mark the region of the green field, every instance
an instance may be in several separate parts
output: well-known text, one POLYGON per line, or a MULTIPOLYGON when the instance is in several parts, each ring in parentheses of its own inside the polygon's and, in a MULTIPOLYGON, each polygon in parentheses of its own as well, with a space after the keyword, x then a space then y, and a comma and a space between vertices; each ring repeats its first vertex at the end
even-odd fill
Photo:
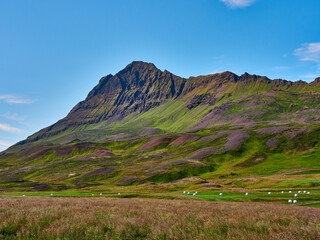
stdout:
POLYGON ((238 191, 235 189, 226 189, 206 191, 202 191, 194 189, 190 190, 187 189, 179 192, 161 192, 155 193, 138 191, 140 192, 131 192, 130 189, 126 189, 125 192, 90 192, 72 191, 50 192, 13 192, 1 193, 0 197, 19 197, 23 198, 32 197, 50 197, 54 198, 58 197, 103 198, 136 198, 167 199, 172 199, 192 201, 202 201, 229 202, 253 202, 287 204, 293 204, 288 202, 289 199, 298 201, 293 205, 302 206, 319 207, 320 201, 320 189, 304 190, 311 193, 310 194, 304 193, 302 189, 300 194, 297 192, 301 190, 294 189, 290 194, 288 189, 283 192, 278 190, 264 189, 251 189, 245 193, 245 190, 238 191), (194 196, 192 193, 199 192, 194 196), (293 196, 298 193, 297 197, 293 196), (271 192, 271 194, 267 193, 271 192))

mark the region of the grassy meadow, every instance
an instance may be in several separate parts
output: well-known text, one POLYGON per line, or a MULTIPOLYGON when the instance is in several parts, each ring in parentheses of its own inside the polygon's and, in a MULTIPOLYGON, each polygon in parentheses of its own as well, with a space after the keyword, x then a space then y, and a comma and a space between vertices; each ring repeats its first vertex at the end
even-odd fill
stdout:
POLYGON ((1 196, 0 201, 0 239, 7 239, 284 239, 320 239, 320 208, 300 207, 293 205, 284 205, 269 203, 258 203, 248 202, 244 203, 226 202, 192 201, 158 199, 90 197, 37 197, 33 196, 17 197, 1 196))

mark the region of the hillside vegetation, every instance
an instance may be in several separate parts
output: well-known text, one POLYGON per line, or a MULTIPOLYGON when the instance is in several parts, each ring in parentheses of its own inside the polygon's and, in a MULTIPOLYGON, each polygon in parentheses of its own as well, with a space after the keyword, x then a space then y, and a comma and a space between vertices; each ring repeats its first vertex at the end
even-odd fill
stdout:
POLYGON ((0 154, 0 189, 7 189, 57 190, 79 188, 102 189, 125 186, 163 189, 174 189, 178 186, 201 186, 209 183, 215 186, 226 187, 230 186, 251 188, 274 187, 284 188, 301 187, 315 188, 320 187, 320 77, 311 83, 286 81, 281 79, 273 80, 263 77, 246 73, 240 76, 227 72, 185 79, 174 75, 167 71, 163 72, 150 63, 133 62, 117 74, 103 77, 95 88, 90 92, 85 100, 76 105, 66 117, 51 126, 41 130, 13 146, 0 154))

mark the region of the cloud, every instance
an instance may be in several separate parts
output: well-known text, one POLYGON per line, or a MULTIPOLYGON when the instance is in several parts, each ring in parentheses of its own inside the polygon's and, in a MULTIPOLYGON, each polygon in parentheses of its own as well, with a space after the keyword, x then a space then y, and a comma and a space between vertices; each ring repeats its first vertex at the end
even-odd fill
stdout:
POLYGON ((307 43, 303 44, 303 47, 299 48, 294 50, 294 55, 298 56, 301 61, 310 61, 318 63, 320 63, 320 42, 316 43, 307 43))
POLYGON ((234 8, 240 8, 249 6, 253 4, 256 0, 219 0, 224 3, 229 7, 234 8))
POLYGON ((9 132, 22 133, 23 131, 23 130, 10 126, 9 125, 0 123, 0 130, 9 132))
POLYGON ((8 112, 2 115, 3 116, 8 119, 11 120, 16 121, 22 123, 20 122, 24 122, 24 120, 28 117, 26 116, 20 116, 16 113, 15 113, 8 112))
POLYGON ((4 149, 2 150, 6 149, 12 145, 13 144, 0 140, 0 149, 4 149))
POLYGON ((0 100, 2 100, 8 103, 17 104, 30 104, 34 102, 35 102, 35 100, 25 99, 22 98, 18 96, 14 95, 0 95, 0 100))
POLYGON ((274 66, 272 69, 275 71, 286 71, 291 69, 293 67, 287 66, 274 66))
POLYGON ((320 75, 315 74, 311 73, 310 74, 302 75, 301 74, 300 78, 312 79, 315 79, 320 76, 320 75))

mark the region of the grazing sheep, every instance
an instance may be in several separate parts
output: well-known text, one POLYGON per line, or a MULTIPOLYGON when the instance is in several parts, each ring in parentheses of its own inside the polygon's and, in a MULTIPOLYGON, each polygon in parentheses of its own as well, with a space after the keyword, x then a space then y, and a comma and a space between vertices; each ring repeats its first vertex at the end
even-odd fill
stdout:
POLYGON ((289 191, 289 193, 292 193, 292 191, 289 191))
POLYGON ((301 191, 298 191, 298 193, 301 193, 301 191))
POLYGON ((223 193, 219 193, 220 196, 224 194, 223 193))
POLYGON ((121 195, 121 193, 118 193, 118 195, 121 195))
POLYGON ((248 195, 250 193, 245 193, 245 195, 248 195))
POLYGON ((297 200, 294 200, 293 203, 297 203, 297 200))
POLYGON ((190 193, 191 192, 186 193, 189 195, 190 193))
POLYGON ((294 194, 295 197, 298 197, 298 194, 294 194))
POLYGON ((195 194, 197 193, 193 193, 193 196, 197 195, 195 194))
POLYGON ((184 195, 186 192, 187 191, 183 191, 184 195))
POLYGON ((49 194, 52 196, 53 196, 53 193, 49 194))
POLYGON ((303 192, 304 193, 306 193, 305 189, 303 192))
POLYGON ((94 196, 94 194, 91 195, 94 196))
POLYGON ((310 194, 310 192, 307 192, 307 194, 310 194))
POLYGON ((24 197, 26 197, 26 195, 21 196, 24 197))
POLYGON ((100 193, 100 196, 102 196, 102 193, 100 193))
POLYGON ((284 193, 284 191, 281 191, 281 193, 284 193))
POLYGON ((273 193, 269 192, 268 192, 269 195, 273 193))
POLYGON ((292 200, 288 200, 289 203, 292 203, 292 200))

